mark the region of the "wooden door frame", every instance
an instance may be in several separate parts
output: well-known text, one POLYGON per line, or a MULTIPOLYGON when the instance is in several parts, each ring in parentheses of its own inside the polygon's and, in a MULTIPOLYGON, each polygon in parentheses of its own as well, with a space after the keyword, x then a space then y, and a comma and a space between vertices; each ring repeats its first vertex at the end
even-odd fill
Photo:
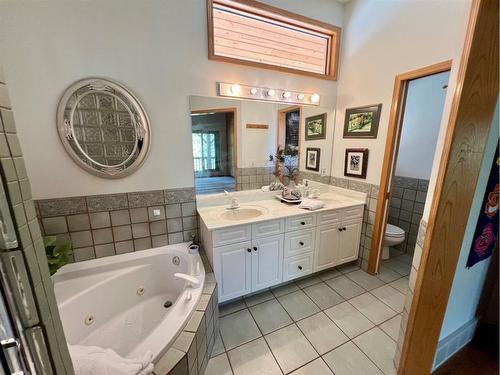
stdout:
POLYGON ((292 106, 288 107, 278 110, 278 119, 277 138, 276 149, 280 145, 284 146, 286 133, 286 125, 285 123, 286 113, 299 110, 299 117, 298 140, 298 146, 297 163, 297 167, 300 171, 300 158, 302 135, 302 106, 296 106, 292 106))
POLYGON ((192 110, 191 115, 195 114, 214 113, 233 113, 233 171, 235 182, 235 191, 238 182, 237 163, 237 154, 238 148, 237 139, 238 129, 237 131, 238 126, 237 107, 230 107, 226 108, 207 109, 197 110, 192 110))
POLYGON ((367 271, 371 274, 378 274, 380 260, 383 247, 383 240, 386 227, 389 208, 389 202, 392 182, 394 177, 400 140, 402 129, 408 89, 410 81, 451 70, 452 60, 448 60, 414 70, 396 75, 394 85, 392 101, 390 112, 388 130, 379 189, 372 239, 367 271))
POLYGON ((421 259, 418 271, 398 368, 398 374, 426 374, 430 373, 457 265, 463 239, 463 233, 466 226, 484 155, 484 150, 492 124, 495 107, 498 101, 499 79, 499 0, 473 0, 470 13, 466 37, 458 74, 457 82, 448 121, 448 126, 430 211, 421 259))

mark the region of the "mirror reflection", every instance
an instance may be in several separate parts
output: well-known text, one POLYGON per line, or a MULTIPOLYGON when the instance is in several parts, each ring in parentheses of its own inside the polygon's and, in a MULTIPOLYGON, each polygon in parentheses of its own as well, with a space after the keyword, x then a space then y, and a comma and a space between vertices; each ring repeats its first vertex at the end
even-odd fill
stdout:
POLYGON ((193 160, 196 194, 220 193, 224 191, 259 189, 280 184, 287 186, 291 183, 296 183, 301 179, 328 175, 331 165, 334 125, 334 111, 327 108, 311 106, 301 106, 245 100, 237 100, 213 97, 190 96, 190 103, 192 130, 193 160))

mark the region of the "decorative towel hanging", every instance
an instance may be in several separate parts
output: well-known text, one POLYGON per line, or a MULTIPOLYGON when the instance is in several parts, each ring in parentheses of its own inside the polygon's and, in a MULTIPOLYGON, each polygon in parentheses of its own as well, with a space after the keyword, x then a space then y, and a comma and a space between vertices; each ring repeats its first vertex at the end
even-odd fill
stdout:
POLYGON ((490 257, 492 254, 498 235, 498 227, 499 191, 500 193, 498 176, 499 170, 499 151, 498 146, 496 152, 482 205, 482 210, 479 216, 478 221, 474 235, 474 238, 466 265, 466 268, 470 268, 477 263, 490 257))

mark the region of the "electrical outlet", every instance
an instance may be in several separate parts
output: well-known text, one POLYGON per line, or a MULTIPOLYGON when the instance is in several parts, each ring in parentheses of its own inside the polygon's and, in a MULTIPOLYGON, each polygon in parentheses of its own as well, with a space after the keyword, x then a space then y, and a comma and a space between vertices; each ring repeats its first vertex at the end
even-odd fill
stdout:
POLYGON ((161 210, 159 209, 153 209, 153 217, 161 216, 161 210))

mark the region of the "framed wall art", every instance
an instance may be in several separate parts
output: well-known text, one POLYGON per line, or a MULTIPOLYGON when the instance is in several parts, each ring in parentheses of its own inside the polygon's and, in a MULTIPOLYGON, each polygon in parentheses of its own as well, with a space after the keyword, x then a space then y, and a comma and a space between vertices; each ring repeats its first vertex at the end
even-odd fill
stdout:
POLYGON ((320 148, 307 148, 306 151, 306 169, 310 170, 319 171, 320 161, 320 148))
POLYGON ((366 178, 367 171, 368 155, 368 149, 346 149, 345 154, 345 160, 344 175, 349 177, 366 178))
POLYGON ((374 105, 354 108, 346 109, 346 113, 345 117, 344 126, 343 138, 377 138, 378 129, 382 104, 374 105))
POLYGON ((305 141, 311 140, 324 139, 326 138, 326 127, 327 113, 322 114, 313 116, 305 118, 305 141))

